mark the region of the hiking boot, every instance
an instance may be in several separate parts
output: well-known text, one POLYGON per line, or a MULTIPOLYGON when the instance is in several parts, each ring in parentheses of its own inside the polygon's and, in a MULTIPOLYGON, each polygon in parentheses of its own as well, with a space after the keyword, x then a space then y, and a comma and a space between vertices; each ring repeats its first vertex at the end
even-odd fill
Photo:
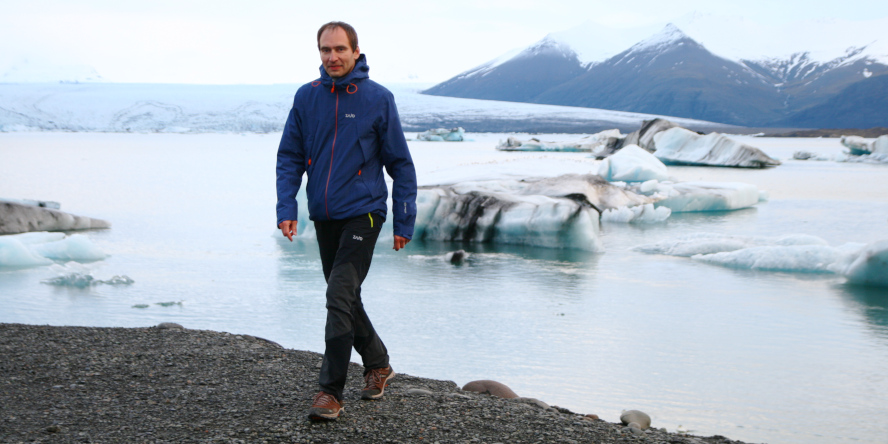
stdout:
POLYGON ((334 420, 338 418, 343 409, 341 403, 332 395, 322 391, 314 397, 312 405, 308 413, 309 419, 313 421, 326 420, 334 420))
POLYGON ((380 399, 383 395, 387 382, 396 375, 390 365, 389 367, 369 370, 364 376, 366 384, 361 393, 361 399, 368 400, 380 399))

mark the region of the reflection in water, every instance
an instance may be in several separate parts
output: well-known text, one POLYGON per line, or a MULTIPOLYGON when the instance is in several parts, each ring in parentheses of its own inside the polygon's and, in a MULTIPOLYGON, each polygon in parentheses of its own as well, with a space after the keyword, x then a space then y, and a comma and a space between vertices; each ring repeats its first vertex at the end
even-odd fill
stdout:
POLYGON ((835 285, 836 292, 845 297, 848 301, 853 303, 855 309, 860 310, 866 319, 871 329, 879 336, 888 340, 888 289, 881 287, 875 287, 847 284, 835 285))

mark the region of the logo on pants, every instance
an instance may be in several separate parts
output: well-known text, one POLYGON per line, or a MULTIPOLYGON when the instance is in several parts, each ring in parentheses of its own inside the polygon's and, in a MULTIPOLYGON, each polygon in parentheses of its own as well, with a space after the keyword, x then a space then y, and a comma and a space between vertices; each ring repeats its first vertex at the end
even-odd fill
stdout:
POLYGON ((352 236, 354 240, 363 241, 363 238, 360 236, 354 235, 352 236))

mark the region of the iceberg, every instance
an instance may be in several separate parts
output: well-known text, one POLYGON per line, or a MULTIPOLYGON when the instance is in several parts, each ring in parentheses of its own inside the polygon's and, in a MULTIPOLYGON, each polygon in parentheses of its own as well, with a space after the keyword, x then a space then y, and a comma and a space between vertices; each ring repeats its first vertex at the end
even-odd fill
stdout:
POLYGON ((434 129, 430 129, 424 132, 417 134, 417 140, 424 141, 465 141, 464 135, 465 131, 462 127, 458 127, 449 130, 442 128, 434 129))
POLYGON ((506 243, 555 248, 570 248, 591 251, 603 251, 599 231, 600 212, 607 209, 650 204, 653 200, 608 183, 596 175, 569 174, 552 178, 463 182, 458 184, 421 187, 417 197, 417 214, 414 238, 432 240, 506 243))
POLYGON ((721 166, 751 168, 762 168, 780 165, 780 161, 773 159, 757 148, 737 142, 719 133, 713 133, 703 136, 685 129, 676 127, 657 133, 654 137, 656 147, 655 156, 668 165, 684 165, 721 166))
POLYGON ((833 248, 820 237, 801 234, 778 237, 755 237, 702 233, 682 237, 678 239, 634 247, 633 250, 645 253, 687 257, 693 260, 732 268, 788 272, 837 274, 845 277, 849 283, 876 286, 888 286, 888 239, 868 244, 848 243, 833 248))
POLYGON ((858 136, 842 136, 840 139, 840 143, 848 149, 847 153, 855 156, 872 154, 872 145, 862 137, 858 136))
POLYGON ((24 204, 11 201, 0 201, 0 234, 15 234, 36 231, 61 231, 110 228, 110 223, 103 220, 74 215, 60 211, 44 206, 24 204))
POLYGON ((57 261, 91 262, 105 259, 107 255, 87 238, 78 234, 67 236, 63 233, 35 232, 29 233, 0 236, 0 268, 26 268, 39 266, 50 265, 57 261))
POLYGON ((640 128, 626 136, 621 146, 636 145, 650 152, 656 151, 655 140, 655 135, 669 129, 678 127, 678 125, 666 119, 657 118, 650 120, 644 120, 640 128))
POLYGON ((841 162, 858 163, 870 163, 881 164, 888 163, 888 135, 882 135, 874 140, 872 143, 868 142, 864 138, 857 136, 842 136, 841 141, 842 145, 849 149, 846 152, 849 156, 843 159, 837 159, 841 162))
POLYGON ((877 154, 888 154, 888 135, 882 135, 875 140, 872 144, 872 153, 877 154))
POLYGON ((598 175, 609 181, 640 182, 651 180, 664 180, 668 178, 666 165, 649 152, 636 145, 629 145, 603 160, 599 166, 598 175))
POLYGON ((867 245, 851 263, 844 267, 839 266, 837 272, 845 276, 849 282, 856 284, 888 287, 888 240, 884 240, 867 245))
POLYGON ((532 138, 526 141, 522 141, 514 137, 510 137, 498 144, 495 149, 502 151, 539 151, 562 152, 589 152, 594 153, 600 150, 609 148, 621 143, 623 137, 618 129, 611 129, 584 137, 576 141, 558 142, 550 142, 542 141, 536 138, 532 138))
POLYGON ((719 234, 711 233, 697 233, 666 241, 634 247, 633 250, 650 254, 659 254, 683 257, 691 257, 697 255, 706 255, 724 252, 730 252, 748 248, 764 246, 825 246, 829 244, 824 240, 815 236, 800 234, 776 237, 763 237, 719 234))
POLYGON ((762 195, 758 188, 754 185, 736 182, 683 182, 670 185, 672 189, 669 196, 656 201, 656 206, 666 207, 675 212, 727 211, 748 208, 758 203, 761 199, 762 195))

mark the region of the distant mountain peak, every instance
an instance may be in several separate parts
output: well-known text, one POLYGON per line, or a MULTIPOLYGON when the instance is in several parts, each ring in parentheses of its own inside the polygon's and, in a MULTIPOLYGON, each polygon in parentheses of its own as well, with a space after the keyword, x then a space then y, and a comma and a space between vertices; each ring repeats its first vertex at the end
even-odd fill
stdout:
POLYGON ((653 49, 658 49, 674 45, 674 44, 683 40, 693 40, 673 23, 668 23, 662 30, 650 37, 641 41, 632 47, 629 51, 637 51, 653 49))

